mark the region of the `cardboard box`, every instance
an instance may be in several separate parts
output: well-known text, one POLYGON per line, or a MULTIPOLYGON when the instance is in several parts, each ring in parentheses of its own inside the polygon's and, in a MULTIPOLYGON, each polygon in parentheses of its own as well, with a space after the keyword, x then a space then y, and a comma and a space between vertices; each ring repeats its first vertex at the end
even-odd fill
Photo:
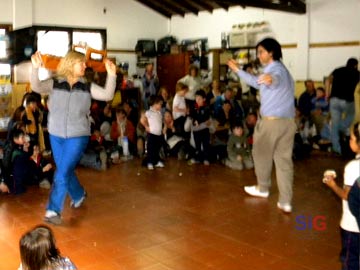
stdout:
POLYGON ((255 46, 256 44, 256 33, 238 32, 231 32, 229 35, 229 47, 231 48, 238 47, 242 47, 255 46))
POLYGON ((175 45, 171 45, 170 50, 170 54, 177 54, 181 53, 181 49, 180 45, 174 44, 175 45))
POLYGON ((222 52, 220 55, 220 60, 219 60, 221 65, 226 65, 228 61, 229 60, 233 58, 233 53, 230 51, 224 51, 226 52, 222 52))

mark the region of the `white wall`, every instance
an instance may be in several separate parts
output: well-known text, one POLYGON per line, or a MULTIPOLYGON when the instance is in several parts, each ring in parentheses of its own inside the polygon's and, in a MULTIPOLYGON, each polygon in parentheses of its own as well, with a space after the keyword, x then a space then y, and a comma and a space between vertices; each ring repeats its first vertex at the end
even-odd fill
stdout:
MULTIPOLYGON (((360 41, 360 29, 359 24, 360 4, 360 0, 311 0, 309 4, 310 18, 310 43, 329 42, 356 41, 360 41)), ((310 58, 309 69, 312 78, 319 79, 330 74, 335 67, 345 65, 348 58, 353 57, 359 58, 360 54, 360 46, 344 46, 342 47, 338 47, 314 48, 310 49, 309 60, 310 58)))
POLYGON ((3 24, 12 24, 13 22, 13 1, 11 0, 0 0, 1 11, 2 11, 0 19, 0 23, 3 24))
POLYGON ((283 61, 288 67, 296 80, 303 80, 309 78, 317 80, 322 80, 323 76, 328 75, 335 67, 344 65, 349 57, 360 57, 360 46, 349 47, 319 48, 309 48, 309 43, 356 41, 360 41, 360 29, 358 19, 360 12, 360 0, 307 0, 307 14, 301 15, 277 11, 246 7, 245 9, 238 7, 231 8, 227 11, 222 9, 214 10, 213 13, 205 12, 200 12, 198 16, 190 14, 183 17, 177 16, 172 18, 170 22, 171 34, 175 36, 180 40, 187 38, 191 38, 208 37, 210 48, 219 48, 221 41, 221 32, 226 32, 231 30, 232 25, 236 24, 261 21, 268 21, 274 33, 274 37, 282 44, 297 44, 297 49, 283 49, 283 61))

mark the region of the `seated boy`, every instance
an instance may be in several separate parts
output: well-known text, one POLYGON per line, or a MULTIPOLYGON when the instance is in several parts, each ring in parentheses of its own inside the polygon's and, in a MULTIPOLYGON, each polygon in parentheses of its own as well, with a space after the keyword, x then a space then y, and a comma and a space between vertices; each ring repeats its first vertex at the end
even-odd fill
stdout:
POLYGON ((105 149, 103 145, 104 141, 104 137, 101 134, 99 130, 94 130, 90 138, 89 143, 79 162, 79 165, 97 170, 105 171, 107 168, 107 154, 105 149))
MULTIPOLYGON (((24 193, 26 190, 25 186, 32 183, 31 177, 29 177, 30 173, 30 156, 28 151, 29 143, 29 139, 27 139, 23 130, 17 129, 12 132, 12 148, 10 162, 10 166, 9 170, 13 177, 10 176, 10 183, 11 181, 10 189, 11 193, 18 194, 24 193)), ((7 156, 3 159, 8 158, 7 156)))
POLYGON ((39 145, 34 145, 33 148, 33 153, 30 158, 30 168, 32 177, 35 182, 39 184, 39 187, 46 189, 50 189, 53 178, 53 167, 51 163, 42 157, 40 150, 39 145))
POLYGON ((247 135, 244 131, 243 125, 241 121, 236 121, 232 128, 232 133, 229 138, 227 145, 228 158, 225 161, 225 165, 233 169, 237 170, 241 170, 245 167, 246 169, 250 169, 254 167, 250 147, 247 139, 247 135))

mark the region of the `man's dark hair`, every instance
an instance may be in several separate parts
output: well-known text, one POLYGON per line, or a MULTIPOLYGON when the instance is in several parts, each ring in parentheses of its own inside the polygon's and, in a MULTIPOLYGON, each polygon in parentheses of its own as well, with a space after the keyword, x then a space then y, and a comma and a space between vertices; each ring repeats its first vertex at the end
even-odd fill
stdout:
POLYGON ((356 68, 358 64, 358 60, 355 58, 349 58, 347 62, 346 67, 352 68, 356 68))
POLYGON ((271 38, 265 38, 256 45, 256 50, 258 50, 258 46, 262 46, 267 52, 272 53, 273 60, 281 60, 282 58, 282 54, 281 45, 275 39, 271 38))

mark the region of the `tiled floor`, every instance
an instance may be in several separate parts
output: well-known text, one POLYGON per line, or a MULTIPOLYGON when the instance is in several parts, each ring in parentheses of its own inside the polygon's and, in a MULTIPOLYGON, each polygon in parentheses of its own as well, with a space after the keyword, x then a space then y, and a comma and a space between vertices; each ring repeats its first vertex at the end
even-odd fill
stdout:
MULTIPOLYGON (((340 269, 338 255, 340 248, 339 229, 338 225, 341 212, 341 201, 321 182, 323 170, 334 167, 341 176, 345 161, 323 152, 313 152, 310 159, 295 162, 294 211, 289 215, 283 214, 276 207, 278 192, 274 181, 269 199, 258 199, 246 196, 242 186, 255 183, 254 171, 233 171, 217 164, 206 167, 202 165, 188 166, 184 161, 171 160, 167 161, 166 168, 149 171, 140 165, 140 159, 113 166, 105 173, 82 168, 78 168, 78 174, 89 195, 87 201, 81 209, 70 209, 68 199, 63 215, 64 225, 53 227, 60 251, 71 258, 80 269, 93 270, 129 269, 136 270, 196 270, 200 269, 249 270, 321 270, 340 269), (313 227, 311 222, 318 214, 326 219, 320 220, 313 227), (319 231, 315 229, 322 229, 325 223, 326 229, 319 231)), ((0 270, 16 270, 19 263, 18 241, 22 233, 33 226, 42 222, 48 192, 32 186, 25 195, 9 196, 0 195, 0 270)))

